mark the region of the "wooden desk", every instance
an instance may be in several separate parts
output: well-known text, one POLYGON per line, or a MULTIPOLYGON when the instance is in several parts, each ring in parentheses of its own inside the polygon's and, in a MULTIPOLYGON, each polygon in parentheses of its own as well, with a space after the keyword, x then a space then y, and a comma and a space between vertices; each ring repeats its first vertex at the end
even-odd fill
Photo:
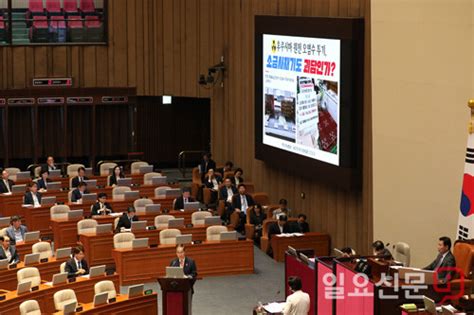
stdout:
MULTIPOLYGON (((23 201, 24 193, 17 193, 19 194, 5 195, 0 195, 0 214, 3 216, 9 216, 18 215, 25 216, 24 211, 26 208, 22 207, 23 201)), ((42 193, 42 197, 51 196, 56 196, 57 202, 67 202, 67 191, 60 191, 56 190, 54 191, 49 191, 42 193)))
MULTIPOLYGON (((86 258, 90 265, 100 265, 104 264, 110 266, 115 264, 114 259, 110 256, 114 247, 113 244, 113 233, 95 235, 95 233, 89 233, 87 234, 83 234, 79 236, 79 241, 84 247, 86 258)), ((198 240, 204 242, 206 239, 206 232, 207 226, 197 226, 190 228, 180 228, 182 234, 193 234, 193 240, 198 240)), ((149 238, 149 245, 159 245, 159 234, 161 230, 147 230, 147 231, 134 232, 136 238, 149 238)))
POLYGON ((313 232, 309 232, 304 234, 303 236, 293 237, 280 237, 273 235, 271 239, 271 244, 273 251, 273 258, 277 261, 283 262, 285 258, 285 252, 289 245, 296 249, 313 249, 315 256, 326 256, 329 254, 330 238, 329 234, 313 232))
POLYGON ((50 225, 53 232, 53 237, 55 245, 55 248, 72 247, 77 246, 78 237, 77 230, 77 223, 83 218, 78 218, 73 220, 61 219, 50 219, 50 225))
POLYGON ((88 302, 94 299, 94 285, 99 281, 106 280, 110 280, 114 282, 117 291, 119 291, 118 280, 118 275, 112 275, 110 276, 104 276, 91 279, 79 277, 77 278, 76 282, 66 284, 62 284, 54 287, 43 284, 40 284, 39 290, 18 296, 15 290, 6 294, 6 299, 0 302, 0 314, 20 314, 19 309, 19 305, 26 300, 36 300, 40 305, 42 313, 54 313, 55 311, 53 296, 55 292, 65 289, 71 289, 75 291, 78 302, 88 302))
MULTIPOLYGON (((185 254, 195 260, 199 276, 224 275, 235 274, 248 274, 254 272, 254 261, 253 242, 249 240, 242 241, 207 242, 195 245, 187 245, 185 254)), ((176 250, 174 245, 164 245, 157 248, 129 249, 113 249, 112 254, 115 261, 117 273, 120 275, 120 285, 126 285, 156 281, 157 278, 165 275, 165 268, 176 256, 176 250)))
MULTIPOLYGON (((158 294, 154 293, 153 294, 130 298, 126 295, 117 295, 116 302, 109 304, 101 305, 103 306, 94 307, 93 303, 82 304, 83 308, 83 311, 74 313, 77 314, 101 314, 128 315, 132 313, 137 313, 153 315, 158 315, 158 309, 157 304, 158 300, 157 295, 158 294)), ((57 312, 53 314, 57 314, 61 315, 65 313, 61 312, 57 312)))
MULTIPOLYGON (((35 267, 39 270, 42 280, 51 281, 54 274, 60 273, 60 265, 68 259, 66 258, 57 261, 55 257, 51 257, 48 262, 36 264, 27 267, 35 267)), ((23 262, 19 262, 16 268, 3 270, 0 270, 0 289, 9 290, 16 290, 17 286, 17 272, 21 269, 25 267, 23 262)))
POLYGON ((20 242, 16 242, 16 245, 15 245, 17 252, 19 256, 20 261, 22 261, 23 260, 25 255, 27 254, 31 254, 32 252, 32 246, 40 240, 36 240, 34 241, 33 241, 25 243, 24 241, 20 242))

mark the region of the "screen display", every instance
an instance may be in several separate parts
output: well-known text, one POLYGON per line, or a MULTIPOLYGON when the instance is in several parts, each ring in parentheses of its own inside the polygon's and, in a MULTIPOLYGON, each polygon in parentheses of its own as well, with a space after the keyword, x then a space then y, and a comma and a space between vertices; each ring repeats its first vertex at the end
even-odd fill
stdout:
POLYGON ((261 108, 262 112, 262 136, 263 144, 313 159, 339 166, 340 162, 339 154, 340 124, 340 100, 339 91, 341 91, 340 72, 341 40, 333 39, 263 34, 262 53, 263 76, 261 108))

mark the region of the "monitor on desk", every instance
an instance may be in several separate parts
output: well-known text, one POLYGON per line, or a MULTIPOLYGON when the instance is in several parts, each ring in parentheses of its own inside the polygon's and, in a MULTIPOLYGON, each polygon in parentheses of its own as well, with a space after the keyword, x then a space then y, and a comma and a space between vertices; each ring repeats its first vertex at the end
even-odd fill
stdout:
POLYGON ((39 263, 40 259, 40 254, 38 253, 33 254, 32 252, 32 254, 28 254, 24 256, 24 265, 27 266, 34 264, 35 264, 39 263))
POLYGON ((143 165, 145 166, 140 166, 139 170, 140 174, 145 174, 153 172, 153 165, 143 165))
POLYGON ((76 210, 72 210, 68 212, 67 211, 68 219, 68 220, 72 220, 82 218, 83 216, 83 209, 80 209, 76 210))
POLYGON ((220 235, 219 239, 220 241, 237 240, 237 232, 235 231, 223 231, 225 232, 221 232, 220 235))
POLYGON ((118 178, 117 181, 117 186, 122 186, 131 187, 132 183, 132 178, 118 178))
POLYGON ((183 245, 187 244, 191 244, 192 242, 192 234, 186 234, 184 235, 180 235, 176 236, 176 244, 183 245))
POLYGON ((4 259, 0 260, 0 270, 8 269, 9 261, 8 257, 7 259, 4 259))
POLYGON ((108 233, 112 231, 112 223, 109 223, 105 224, 100 224, 96 226, 96 234, 101 234, 108 233))
POLYGON ((204 224, 207 225, 222 225, 222 221, 220 217, 221 216, 212 216, 210 217, 206 217, 204 220, 204 224))
POLYGON ((137 285, 133 285, 128 288, 128 298, 135 297, 143 295, 144 284, 139 284, 137 285))
POLYGON ((24 282, 19 282, 17 288, 17 295, 19 295, 30 292, 32 282, 30 281, 22 281, 24 282))
POLYGON ((173 219, 170 219, 168 222, 168 228, 176 228, 183 227, 184 225, 184 218, 177 218, 173 219))
POLYGON ((41 206, 51 206, 56 204, 56 196, 46 196, 42 198, 41 199, 41 206))
POLYGON ((70 256, 72 248, 70 247, 64 247, 66 248, 61 248, 57 249, 56 253, 56 257, 57 261, 59 259, 68 258, 70 256))
POLYGON ((97 188, 97 180, 95 179, 88 179, 90 180, 85 180, 83 181, 87 186, 89 189, 92 188, 97 188))
POLYGON ((149 205, 145 205, 145 213, 148 214, 159 214, 161 210, 161 204, 147 204, 149 205))
POLYGON ((31 173, 28 171, 21 171, 23 172, 18 172, 16 175, 16 180, 18 181, 27 180, 31 178, 31 173))
POLYGON ((71 314, 75 313, 77 305, 77 301, 73 301, 66 304, 64 304, 63 314, 71 314))
POLYGON ((165 192, 165 198, 169 198, 178 197, 181 195, 181 189, 177 188, 170 188, 172 189, 167 189, 165 192))
POLYGON ((13 185, 11 191, 13 194, 24 193, 26 192, 26 184, 21 184, 19 185, 13 185))
POLYGON ((124 199, 127 200, 135 200, 140 198, 139 191, 125 191, 124 194, 124 199))
POLYGON ((102 305, 107 304, 108 298, 108 292, 105 292, 101 293, 95 294, 93 302, 94 307, 96 307, 102 305))
POLYGON ((194 211, 199 209, 200 207, 200 203, 196 201, 197 202, 192 202, 184 203, 183 209, 186 211, 194 211))
POLYGON ((82 203, 95 203, 95 202, 97 199, 97 193, 87 193, 82 195, 82 203))
POLYGON ((137 238, 132 241, 132 248, 134 249, 143 248, 147 248, 148 246, 148 242, 149 238, 137 238))
POLYGON ((66 272, 62 273, 54 274, 52 280, 52 284, 53 286, 65 283, 67 283, 67 278, 68 274, 69 273, 66 272))
POLYGON ((90 268, 89 273, 89 278, 92 278, 102 276, 105 274, 106 265, 98 265, 100 266, 95 266, 90 268))
POLYGON ((47 190, 52 191, 59 190, 63 187, 62 186, 61 182, 51 182, 47 183, 47 190))
POLYGON ((7 227, 11 224, 10 223, 11 217, 1 217, 0 220, 0 228, 7 227))
POLYGON ((145 231, 146 229, 146 227, 147 221, 132 221, 131 224, 131 230, 132 232, 141 231, 145 231))
POLYGON ((156 176, 152 177, 152 185, 158 186, 156 185, 162 185, 167 184, 167 177, 165 176, 156 176))
POLYGON ((25 235, 24 239, 25 243, 29 242, 38 241, 40 237, 40 231, 31 231, 33 232, 29 232, 25 233, 25 235))
POLYGON ((52 179, 55 178, 60 178, 61 176, 61 170, 57 169, 58 170, 51 170, 49 171, 49 175, 48 177, 52 179))

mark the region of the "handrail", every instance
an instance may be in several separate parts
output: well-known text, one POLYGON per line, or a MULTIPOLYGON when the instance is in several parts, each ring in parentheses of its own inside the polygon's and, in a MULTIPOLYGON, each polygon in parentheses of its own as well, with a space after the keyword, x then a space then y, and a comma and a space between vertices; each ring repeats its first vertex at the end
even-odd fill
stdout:
POLYGON ((186 154, 201 154, 201 155, 207 152, 208 151, 202 150, 182 150, 178 155, 178 168, 184 178, 185 178, 186 172, 186 154))

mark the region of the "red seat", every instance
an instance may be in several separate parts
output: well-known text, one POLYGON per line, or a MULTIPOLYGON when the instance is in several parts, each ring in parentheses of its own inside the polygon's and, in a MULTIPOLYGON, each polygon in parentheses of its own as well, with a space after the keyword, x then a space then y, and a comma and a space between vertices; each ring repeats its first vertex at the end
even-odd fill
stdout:
POLYGON ((43 14, 44 12, 43 5, 43 1, 41 0, 29 0, 29 4, 28 11, 32 14, 43 14))
POLYGON ((61 5, 60 0, 46 0, 46 11, 50 14, 56 14, 61 13, 61 5))
POLYGON ((77 2, 76 0, 64 0, 63 6, 64 10, 67 14, 70 14, 79 13, 78 11, 77 2))
POLYGON ((86 16, 86 19, 85 24, 86 28, 99 28, 102 26, 102 22, 100 21, 98 16, 86 16))
POLYGON ((83 22, 81 20, 81 16, 69 16, 68 19, 68 23, 67 23, 69 28, 83 28, 83 22))
POLYGON ((48 21, 46 16, 34 16, 33 19, 33 28, 38 29, 47 29, 48 27, 48 21))
POLYGON ((5 29, 5 24, 3 16, 0 16, 0 29, 3 30, 5 29))
POLYGON ((94 0, 81 0, 80 3, 80 10, 84 13, 95 13, 95 7, 94 0))
POLYGON ((52 28, 66 28, 66 23, 64 17, 60 15, 56 16, 51 16, 50 20, 50 24, 52 28))

